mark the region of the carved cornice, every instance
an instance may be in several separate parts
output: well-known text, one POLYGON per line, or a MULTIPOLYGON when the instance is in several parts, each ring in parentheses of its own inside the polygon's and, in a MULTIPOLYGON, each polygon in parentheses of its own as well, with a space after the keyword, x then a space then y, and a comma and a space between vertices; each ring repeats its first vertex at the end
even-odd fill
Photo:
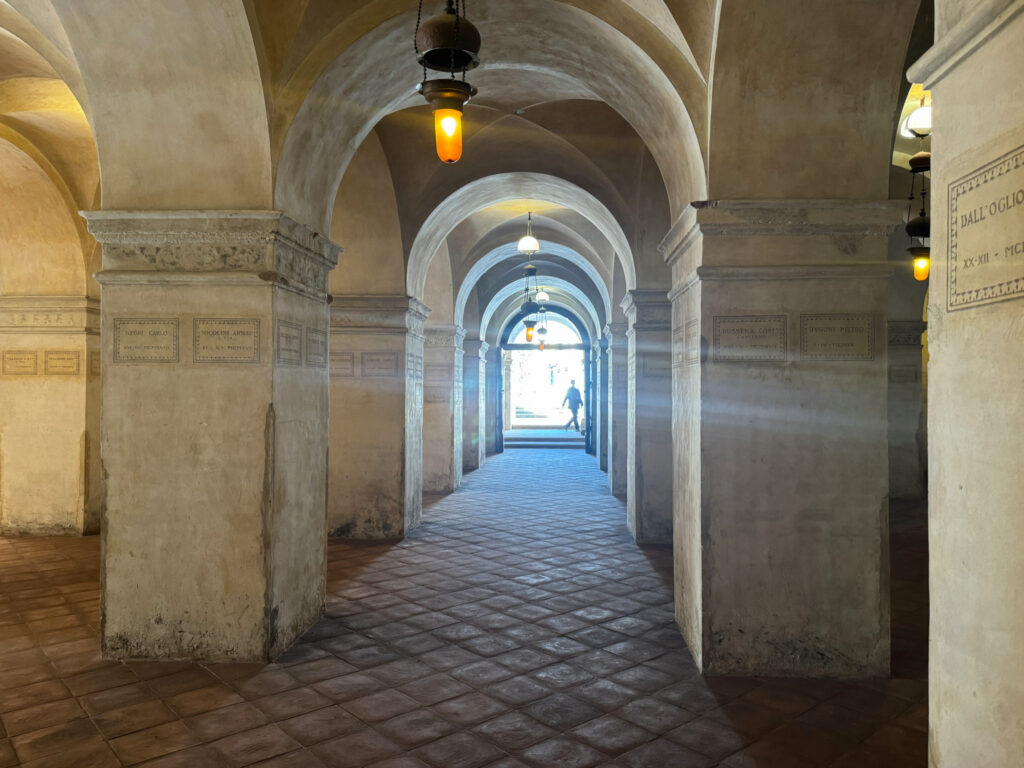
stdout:
POLYGON ((439 348, 449 348, 461 350, 467 331, 458 325, 431 325, 424 328, 424 347, 439 348))
POLYGON ((670 265, 682 257, 697 240, 699 235, 747 237, 754 236, 812 236, 841 237, 888 236, 901 225, 905 206, 904 202, 888 200, 713 200, 693 202, 680 216, 659 245, 659 250, 670 265))
POLYGON ((603 340, 607 341, 604 350, 606 354, 616 349, 621 350, 627 349, 628 344, 626 334, 628 327, 628 323, 608 323, 603 330, 603 340))
POLYGON ((479 339, 465 339, 463 342, 463 349, 466 357, 485 359, 490 346, 488 343, 479 339))
POLYGON ((402 295, 334 295, 330 308, 330 324, 332 333, 411 333, 417 336, 422 336, 425 322, 429 311, 425 305, 416 299, 402 295))
MULTIPOLYGON (((340 247, 278 211, 82 211, 90 232, 103 247, 103 270, 96 278, 103 284, 139 282, 140 273, 258 274, 262 279, 286 289, 321 300, 326 300, 327 274, 336 266, 340 247)), ((154 282, 153 278, 142 278, 141 282, 154 282)))
POLYGON ((921 346, 922 335, 927 329, 927 324, 922 321, 889 321, 887 325, 888 346, 921 346))
POLYGON ((946 32, 907 72, 908 82, 923 83, 926 88, 931 89, 1024 11, 1024 0, 975 0, 961 20, 946 32))
POLYGON ((629 330, 661 330, 671 327, 671 304, 668 299, 666 292, 653 290, 628 290, 620 304, 627 319, 629 330))
POLYGON ((0 333, 77 333, 98 334, 100 322, 100 305, 97 299, 72 296, 0 296, 0 333))

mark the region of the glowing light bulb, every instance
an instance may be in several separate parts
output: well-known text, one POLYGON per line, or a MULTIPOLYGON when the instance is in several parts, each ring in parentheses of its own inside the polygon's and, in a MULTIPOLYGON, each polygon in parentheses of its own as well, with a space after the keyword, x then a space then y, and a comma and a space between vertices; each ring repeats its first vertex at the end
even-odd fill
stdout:
POLYGON ((917 281, 924 281, 928 279, 930 266, 930 259, 923 257, 914 258, 913 264, 914 276, 917 281))
POLYGON ((462 114, 459 110, 447 108, 439 108, 434 111, 435 125, 435 138, 438 157, 445 163, 454 163, 460 159, 462 152, 462 114))
POLYGON ((534 330, 532 327, 526 327, 526 340, 529 342, 533 340, 534 330))

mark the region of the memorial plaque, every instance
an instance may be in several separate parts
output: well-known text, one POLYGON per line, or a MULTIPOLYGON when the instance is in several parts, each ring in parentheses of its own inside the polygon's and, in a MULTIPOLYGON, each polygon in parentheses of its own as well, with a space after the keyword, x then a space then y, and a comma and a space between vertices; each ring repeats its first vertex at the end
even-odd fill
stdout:
POLYGON ((892 366, 889 370, 888 380, 892 383, 915 383, 918 379, 917 374, 917 370, 915 366, 892 366))
POLYGON ((700 362, 700 346, 699 321, 695 319, 687 322, 685 326, 684 334, 685 354, 685 366, 696 365, 700 362))
POLYGON ((445 365, 429 364, 424 366, 424 384, 427 386, 444 387, 450 385, 452 381, 451 368, 445 365))
POLYGON ((81 371, 81 352, 77 350, 44 350, 44 375, 65 375, 78 376, 81 371))
POLYGON ((787 315, 757 315, 755 316, 714 316, 713 321, 713 353, 715 362, 785 362, 787 358, 787 315))
POLYGON ((193 336, 194 342, 193 357, 195 363, 258 363, 260 359, 260 320, 256 318, 193 318, 193 336))
POLYGON ((398 372, 397 357, 396 353, 376 353, 364 352, 362 355, 362 376, 371 378, 382 377, 392 377, 396 376, 398 372))
POLYGON ((303 327, 298 324, 282 320, 277 322, 276 355, 276 360, 279 364, 300 366, 303 360, 302 351, 303 327))
POLYGON ((310 367, 326 367, 328 356, 328 343, 327 332, 312 328, 306 328, 306 365, 310 367))
POLYGON ((643 360, 643 376, 650 378, 666 378, 671 377, 671 360, 662 357, 650 358, 645 356, 643 360))
POLYGON ((175 318, 114 318, 114 348, 113 363, 174 363, 179 361, 179 320, 175 318))
POLYGON ((347 378, 355 376, 355 354, 351 352, 333 351, 330 352, 330 376, 335 377, 347 378))
POLYGON ((949 184, 949 265, 947 309, 955 310, 1024 296, 1024 147, 1019 147, 994 161, 949 184))
POLYGON ((860 314, 803 314, 800 318, 801 348, 801 358, 807 360, 850 361, 868 361, 874 359, 874 321, 872 315, 860 314))
POLYGON ((97 349, 89 352, 89 376, 99 376, 101 373, 101 353, 97 349))
POLYGON ((38 372, 38 356, 36 350, 4 350, 2 357, 2 371, 4 375, 36 375, 38 372))

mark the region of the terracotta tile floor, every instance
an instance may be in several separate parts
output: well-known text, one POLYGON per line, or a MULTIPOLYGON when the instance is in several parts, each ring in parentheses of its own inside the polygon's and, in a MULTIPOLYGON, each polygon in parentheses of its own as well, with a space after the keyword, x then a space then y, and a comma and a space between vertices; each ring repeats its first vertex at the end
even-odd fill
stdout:
POLYGON ((606 477, 582 451, 520 450, 497 457, 467 478, 461 491, 430 504, 422 528, 398 545, 330 544, 328 614, 276 664, 111 663, 98 653, 98 538, 0 539, 0 766, 197 768, 258 765, 267 768, 474 768, 488 766, 679 768, 713 766, 914 768, 926 764, 926 558, 921 507, 894 506, 893 561, 896 679, 843 683, 807 680, 700 678, 673 624, 668 550, 638 550, 625 531, 623 505, 606 492, 606 477))

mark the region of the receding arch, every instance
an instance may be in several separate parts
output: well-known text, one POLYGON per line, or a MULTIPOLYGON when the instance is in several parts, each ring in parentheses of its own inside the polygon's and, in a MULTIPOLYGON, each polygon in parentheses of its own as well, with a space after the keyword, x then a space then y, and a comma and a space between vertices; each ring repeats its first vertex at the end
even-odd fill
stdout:
MULTIPOLYGON (((459 287, 455 303, 455 319, 457 324, 462 324, 466 305, 470 294, 481 278, 491 269, 504 261, 512 259, 524 260, 523 255, 518 252, 515 243, 509 243, 493 250, 473 265, 459 287)), ((611 316, 611 299, 605 282, 591 263, 576 251, 560 244, 547 241, 541 241, 542 248, 541 253, 561 258, 582 270, 591 281, 601 297, 605 317, 611 316)), ((570 284, 566 281, 553 277, 545 276, 538 279, 545 284, 554 284, 556 280, 560 283, 570 284)))
MULTIPOLYGON (((693 119, 672 80, 641 46, 608 23, 579 8, 546 0, 527 0, 514 4, 484 0, 475 7, 473 18, 487 43, 489 71, 516 71, 523 77, 534 71, 567 78, 580 83, 599 100, 604 101, 629 122, 655 158, 665 181, 673 216, 678 215, 692 199, 703 197, 706 189, 703 155, 693 119), (585 56, 566 56, 561 47, 544 45, 522 46, 523 39, 535 39, 538 31, 531 20, 540 13, 552 25, 573 30, 573 42, 589 50, 603 50, 615 63, 604 67, 589 66, 585 56), (636 83, 644 83, 644 99, 636 98, 636 83)), ((420 102, 410 87, 422 76, 406 48, 414 17, 411 11, 381 21, 352 42, 320 72, 287 129, 276 173, 275 204, 315 228, 326 229, 333 198, 352 155, 370 129, 385 115, 420 102), (377 75, 384 68, 393 74, 384 80, 377 75)), ((701 85, 690 98, 702 108, 704 90, 701 85)))
MULTIPOLYGON (((586 316, 590 319, 594 330, 600 329, 602 325, 599 314, 588 296, 577 286, 561 278, 545 277, 543 280, 544 286, 552 295, 551 303, 556 306, 559 302, 559 293, 569 296, 576 300, 586 316)), ((480 338, 485 339, 492 320, 499 309, 515 296, 521 295, 522 291, 521 285, 517 283, 511 283, 500 290, 493 296, 481 314, 480 327, 480 338)))
POLYGON ((543 200, 577 210, 592 222, 613 247, 623 267, 628 290, 636 287, 636 269, 631 247, 620 225, 608 209, 590 193, 558 177, 535 173, 495 174, 468 184, 442 202, 427 218, 414 240, 407 267, 407 292, 415 298, 422 299, 429 264, 439 246, 458 223, 476 211, 498 202, 524 198, 543 200))

